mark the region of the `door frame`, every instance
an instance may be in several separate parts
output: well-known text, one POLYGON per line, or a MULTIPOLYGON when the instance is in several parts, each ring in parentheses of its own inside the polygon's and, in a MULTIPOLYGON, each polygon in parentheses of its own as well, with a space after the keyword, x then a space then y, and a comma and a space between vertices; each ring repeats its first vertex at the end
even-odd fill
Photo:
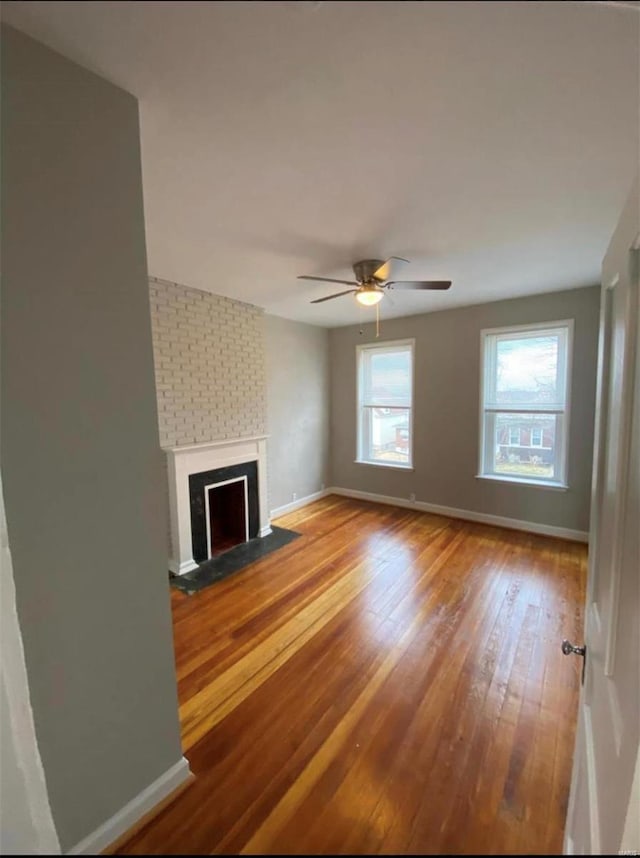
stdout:
MULTIPOLYGON (((594 453, 592 472, 591 512, 585 622, 585 642, 594 637, 604 644, 604 677, 610 677, 614 674, 616 649, 623 538, 630 481, 629 474, 632 457, 632 435, 635 400, 638 395, 637 352, 640 348, 638 314, 640 307, 638 272, 640 268, 640 231, 627 246, 626 262, 629 266, 629 286, 624 311, 624 339, 619 423, 612 438, 607 438, 610 389, 611 350, 614 339, 612 323, 614 289, 620 281, 620 270, 614 274, 610 272, 602 287, 598 353, 594 453), (615 472, 616 490, 614 506, 611 556, 602 557, 600 535, 605 488, 608 443, 617 446, 618 455, 615 472), (608 616, 602 617, 594 600, 596 579, 603 574, 610 576, 611 595, 608 616)), ((576 799, 581 779, 586 778, 588 825, 591 854, 601 854, 600 808, 593 727, 591 722, 592 672, 587 664, 585 684, 581 690, 571 787, 564 837, 564 854, 574 854, 573 834, 576 815, 576 799)), ((609 683, 607 693, 613 738, 619 752, 623 720, 614 684, 609 683)), ((638 195, 637 179, 630 198, 638 195)))

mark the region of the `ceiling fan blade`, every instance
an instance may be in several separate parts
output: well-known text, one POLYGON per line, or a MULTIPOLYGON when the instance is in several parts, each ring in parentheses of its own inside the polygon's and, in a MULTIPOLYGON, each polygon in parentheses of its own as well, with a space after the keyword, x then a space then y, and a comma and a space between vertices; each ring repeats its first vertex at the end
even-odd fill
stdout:
POLYGON ((451 281, 391 281, 385 285, 390 289, 399 290, 445 290, 449 289, 451 285, 451 281))
POLYGON ((319 303, 333 299, 348 294, 354 293, 358 291, 358 289, 351 289, 346 291, 311 301, 312 304, 319 303))
POLYGON ((378 280, 387 281, 391 275, 391 262, 396 261, 406 263, 410 262, 407 259, 395 256, 391 256, 373 273, 373 277, 378 280))
POLYGON ((355 281, 330 278, 316 276, 302 275, 297 277, 297 279, 326 282, 335 283, 352 286, 356 287, 360 285, 355 281))

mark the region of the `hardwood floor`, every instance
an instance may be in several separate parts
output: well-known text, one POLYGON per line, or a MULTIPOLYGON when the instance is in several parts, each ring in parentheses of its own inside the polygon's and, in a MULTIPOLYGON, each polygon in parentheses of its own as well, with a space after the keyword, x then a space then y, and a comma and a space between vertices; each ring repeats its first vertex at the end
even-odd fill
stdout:
POLYGON ((581 641, 587 547, 569 542, 331 496, 279 519, 277 523, 303 535, 280 550, 191 598, 172 590, 177 672, 184 749, 196 777, 193 783, 120 849, 119 854, 334 853, 560 853, 568 793, 579 687, 580 660, 561 656, 561 638, 581 641))

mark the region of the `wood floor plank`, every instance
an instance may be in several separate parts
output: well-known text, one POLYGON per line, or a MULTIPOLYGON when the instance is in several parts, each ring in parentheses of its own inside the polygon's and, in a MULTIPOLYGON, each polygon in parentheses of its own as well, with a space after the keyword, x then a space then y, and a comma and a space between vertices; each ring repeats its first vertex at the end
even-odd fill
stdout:
MULTIPOLYGON (((367 686, 335 730, 328 738, 318 753, 284 798, 275 808, 269 818, 253 836, 243 851, 249 853, 259 854, 265 851, 266 845, 272 842, 295 814, 297 826, 307 828, 301 820, 300 808, 312 790, 326 773, 359 723, 378 691, 396 667, 428 615, 428 603, 406 628, 400 640, 395 643, 367 686)), ((440 555, 438 568, 430 570, 434 573, 443 566, 458 544, 453 540, 446 550, 440 555)), ((284 850, 284 844, 278 844, 277 849, 284 850)), ((283 838, 289 843, 288 833, 283 838)))
MULTIPOLYGON (((454 697, 446 708, 440 733, 426 749, 428 755, 420 758, 420 767, 429 771, 438 770, 439 776, 423 794, 422 803, 414 817, 409 838, 402 845, 403 850, 416 848, 426 840, 440 842, 450 830, 455 832, 454 819, 467 815, 478 791, 476 784, 478 775, 484 771, 483 751, 493 734, 493 724, 487 722, 485 710, 488 705, 493 716, 498 711, 507 689, 507 681, 516 651, 512 637, 513 631, 519 624, 521 580, 513 575, 514 565, 519 547, 513 545, 499 567, 500 575, 494 582, 495 590, 483 601, 481 593, 474 593, 474 609, 484 602, 483 627, 472 630, 469 643, 456 676, 449 679, 454 697)), ((482 809, 474 805, 474 816, 481 819, 482 809)))
POLYGON ((353 599, 370 583, 369 573, 372 577, 381 570, 367 570, 362 563, 351 568, 329 589, 304 608, 295 616, 196 694, 179 708, 183 727, 183 746, 188 749, 276 671, 287 660, 353 599))
MULTIPOLYGON (((352 758, 340 761, 345 772, 338 788, 325 804, 322 813, 307 836, 313 841, 314 829, 321 830, 340 816, 340 808, 352 804, 347 825, 342 833, 333 826, 329 846, 331 851, 349 853, 366 842, 368 851, 379 851, 386 828, 380 824, 381 816, 396 824, 396 830, 404 831, 404 839, 400 840, 400 852, 406 847, 408 825, 412 812, 411 795, 391 817, 388 798, 390 789, 395 800, 396 794, 393 784, 398 778, 401 761, 408 763, 402 774, 412 773, 420 746, 411 747, 411 739, 421 734, 424 740, 427 724, 431 735, 442 735, 444 726, 433 704, 435 697, 428 692, 436 676, 441 680, 452 670, 459 675, 468 647, 471 615, 461 612, 465 620, 456 631, 464 635, 464 644, 451 652, 448 638, 434 640, 433 630, 426 627, 413 640, 386 684, 383 696, 373 700, 368 714, 366 730, 354 737, 352 758), (359 798, 357 805, 348 802, 348 796, 357 794, 359 798), (381 774, 372 778, 372 772, 381 774)), ((422 789, 413 789, 413 798, 423 795, 422 789)), ((308 815, 314 815, 312 805, 308 815)))
POLYGON ((284 548, 192 597, 171 593, 183 745, 196 777, 193 785, 119 848, 119 854, 384 854, 555 853, 561 848, 570 774, 579 688, 577 665, 559 655, 561 637, 581 637, 586 561, 585 546, 332 495, 282 517, 277 523, 302 534, 284 548))

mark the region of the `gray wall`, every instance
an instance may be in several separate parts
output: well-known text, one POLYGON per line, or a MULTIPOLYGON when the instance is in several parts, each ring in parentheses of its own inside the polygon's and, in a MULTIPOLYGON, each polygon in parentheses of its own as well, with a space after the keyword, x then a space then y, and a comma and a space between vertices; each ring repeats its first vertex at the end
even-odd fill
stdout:
POLYGON ((415 356, 414 472, 407 472, 354 463, 356 448, 356 345, 375 341, 374 325, 365 325, 361 336, 357 325, 330 331, 332 400, 331 417, 332 485, 407 499, 414 492, 418 501, 582 531, 588 531, 590 498, 599 308, 599 287, 594 287, 490 303, 398 319, 382 320, 380 341, 414 337, 416 341, 415 356), (480 331, 484 328, 566 319, 575 319, 567 492, 476 479, 478 466, 480 331))
POLYGON ((272 510, 292 502, 294 493, 300 499, 320 490, 324 485, 328 485, 329 436, 329 332, 323 328, 266 315, 266 333, 268 426, 268 463, 270 506, 272 510))
POLYGON ((137 101, 130 95, 11 29, 2 29, 2 214, 3 232, 1 461, 8 528, 12 549, 17 601, 36 729, 55 822, 64 851, 86 836, 181 758, 164 539, 164 473, 158 438, 143 218, 137 101))

